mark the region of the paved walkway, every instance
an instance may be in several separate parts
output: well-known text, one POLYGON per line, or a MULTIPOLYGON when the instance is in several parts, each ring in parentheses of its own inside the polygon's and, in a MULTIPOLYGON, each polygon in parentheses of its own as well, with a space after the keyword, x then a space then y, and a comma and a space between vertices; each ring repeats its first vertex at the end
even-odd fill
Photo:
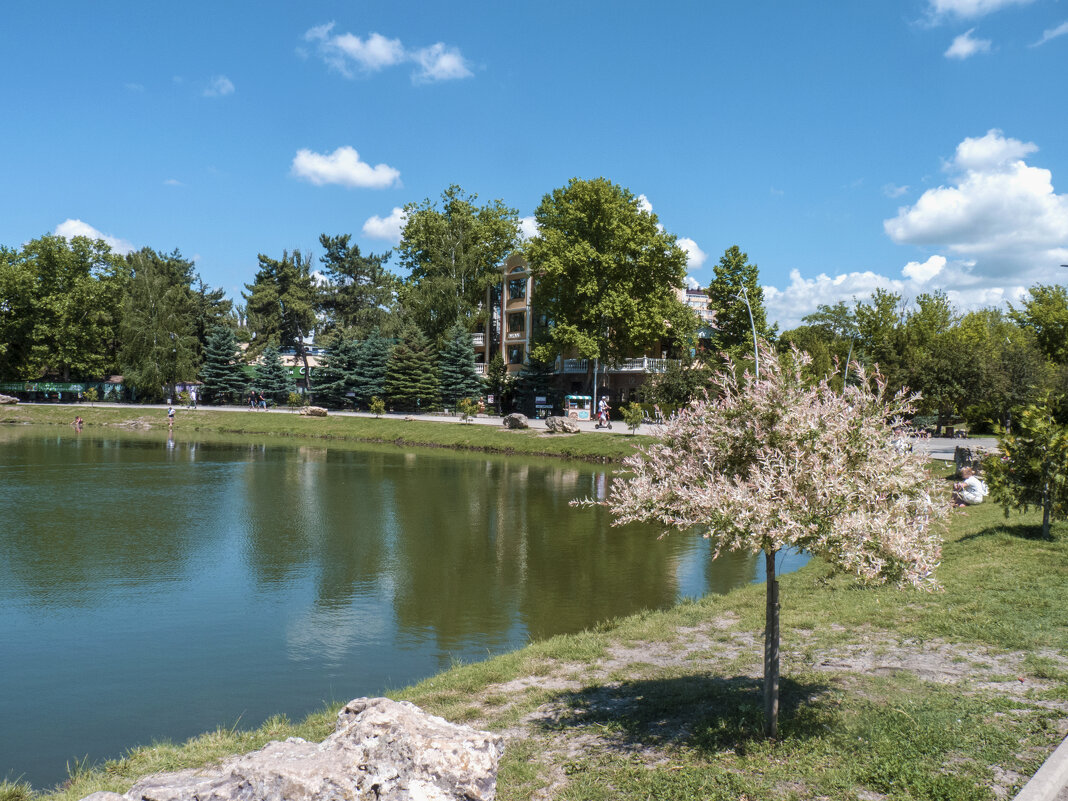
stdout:
MULTIPOLYGON (((933 438, 923 440, 917 439, 913 441, 915 450, 929 454, 932 458, 952 460, 956 446, 967 446, 991 451, 997 449, 997 441, 995 437, 933 438)), ((174 407, 179 418, 205 410, 252 414, 264 414, 262 410, 257 411, 251 410, 246 405, 218 406, 201 405, 196 410, 181 406, 174 407)), ((443 414, 397 414, 384 414, 384 419, 400 420, 409 417, 422 421, 444 423, 456 423, 461 421, 457 415, 443 414)), ((597 429, 595 421, 577 421, 581 431, 597 434, 630 434, 629 428, 621 421, 613 421, 611 429, 597 429)), ((137 405, 96 402, 93 407, 139 410, 159 409, 165 414, 168 404, 151 404, 137 405)), ((503 417, 495 415, 480 415, 472 419, 473 424, 501 427, 503 417)), ((330 410, 330 416, 373 417, 369 412, 330 410)), ((272 414, 298 414, 299 410, 288 407, 274 407, 265 412, 272 414)), ((641 425, 636 433, 653 435, 661 428, 655 425, 641 425)), ((84 408, 88 405, 84 403, 52 403, 40 404, 28 403, 24 405, 68 406, 84 408)), ((530 424, 533 429, 545 429, 544 421, 530 418, 530 424)))

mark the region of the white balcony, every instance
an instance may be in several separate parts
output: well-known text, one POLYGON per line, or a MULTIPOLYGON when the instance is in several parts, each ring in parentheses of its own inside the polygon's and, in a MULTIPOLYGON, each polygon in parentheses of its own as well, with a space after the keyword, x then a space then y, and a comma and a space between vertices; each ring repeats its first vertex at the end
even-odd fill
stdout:
POLYGON ((484 346, 485 337, 483 332, 479 332, 477 333, 471 333, 473 347, 480 348, 484 346))
POLYGON ((588 360, 584 359, 562 359, 561 373, 586 373, 588 369, 588 360))
POLYGON ((486 372, 486 364, 477 362, 474 365, 476 373, 484 376, 486 372))
POLYGON ((617 365, 613 365, 606 368, 610 372, 630 372, 653 373, 661 373, 665 372, 668 366, 674 360, 643 357, 642 358, 628 359, 617 365))

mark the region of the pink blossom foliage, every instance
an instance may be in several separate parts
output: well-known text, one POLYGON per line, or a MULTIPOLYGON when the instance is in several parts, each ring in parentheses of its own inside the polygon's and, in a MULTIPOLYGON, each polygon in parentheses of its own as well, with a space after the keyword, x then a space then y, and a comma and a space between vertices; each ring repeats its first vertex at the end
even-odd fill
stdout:
POLYGON ((885 397, 885 382, 879 374, 869 375, 858 364, 851 367, 852 384, 839 393, 824 380, 816 383, 803 379, 801 370, 812 359, 795 349, 780 360, 770 347, 761 349, 759 380, 747 371, 739 380, 731 362, 717 375, 715 396, 683 408, 666 424, 658 440, 625 461, 631 475, 614 481, 607 502, 619 524, 638 520, 656 522, 677 530, 697 529, 713 540, 715 555, 728 550, 773 553, 784 547, 800 548, 866 580, 934 587, 933 572, 941 556, 941 537, 935 524, 949 513, 947 494, 930 475, 925 457, 894 446, 894 430, 911 411, 917 396, 885 397))

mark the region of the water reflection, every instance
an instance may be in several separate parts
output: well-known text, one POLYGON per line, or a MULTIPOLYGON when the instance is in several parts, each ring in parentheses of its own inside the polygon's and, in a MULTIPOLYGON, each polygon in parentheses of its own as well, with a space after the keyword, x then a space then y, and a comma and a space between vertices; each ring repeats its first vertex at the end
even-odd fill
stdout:
POLYGON ((570 508, 573 497, 603 497, 611 478, 605 471, 568 464, 380 448, 281 446, 192 439, 184 432, 113 435, 0 430, 0 702, 0 720, 19 722, 0 728, 0 775, 11 770, 40 785, 57 780, 71 755, 110 756, 136 742, 162 736, 182 738, 225 722, 254 725, 276 711, 298 716, 332 698, 346 698, 404 685, 462 658, 468 660, 646 608, 666 606, 685 596, 724 591, 754 579, 759 567, 753 558, 731 554, 711 562, 706 541, 679 533, 658 541, 659 530, 638 526, 612 528, 606 510, 570 508), (50 722, 58 699, 75 700, 89 718, 59 737, 50 722))

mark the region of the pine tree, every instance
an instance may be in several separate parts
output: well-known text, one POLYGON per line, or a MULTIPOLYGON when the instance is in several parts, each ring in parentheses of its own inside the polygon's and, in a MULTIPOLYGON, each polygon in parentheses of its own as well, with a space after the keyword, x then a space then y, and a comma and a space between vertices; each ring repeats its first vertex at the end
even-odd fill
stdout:
POLYGON ((448 331, 445 344, 439 354, 438 360, 442 401, 447 408, 452 408, 463 398, 477 399, 482 393, 482 382, 474 367, 474 352, 471 335, 464 325, 457 323, 448 331))
POLYGON ((541 396, 548 400, 552 395, 552 388, 554 376, 552 363, 541 361, 531 358, 523 366, 517 377, 514 390, 515 394, 515 402, 518 409, 526 414, 531 415, 536 414, 536 397, 541 396))
POLYGON ((247 386, 247 379, 238 360, 239 351, 235 334, 231 328, 220 327, 211 331, 205 342, 204 362, 200 370, 200 378, 203 383, 202 393, 205 402, 216 403, 229 403, 240 402, 247 386))
POLYGON ((355 404, 362 408, 370 408, 371 399, 375 397, 382 398, 386 397, 385 382, 386 370, 392 348, 390 341, 382 337, 378 329, 373 329, 367 339, 360 345, 353 371, 353 390, 355 404))
POLYGON ((295 385, 291 375, 283 363, 277 349, 269 345, 262 353, 262 363, 256 365, 255 372, 255 383, 257 390, 263 394, 266 399, 282 404, 287 403, 289 394, 295 391, 295 385))
POLYGON ((426 411, 438 406, 440 393, 438 376, 425 335, 416 327, 410 326, 405 332, 401 341, 394 348, 388 361, 385 378, 385 391, 387 398, 397 411, 426 411))
POLYGON ((351 404, 350 393, 354 392, 355 380, 355 372, 358 365, 360 346, 354 339, 341 339, 317 372, 316 402, 330 408, 349 408, 351 404))

